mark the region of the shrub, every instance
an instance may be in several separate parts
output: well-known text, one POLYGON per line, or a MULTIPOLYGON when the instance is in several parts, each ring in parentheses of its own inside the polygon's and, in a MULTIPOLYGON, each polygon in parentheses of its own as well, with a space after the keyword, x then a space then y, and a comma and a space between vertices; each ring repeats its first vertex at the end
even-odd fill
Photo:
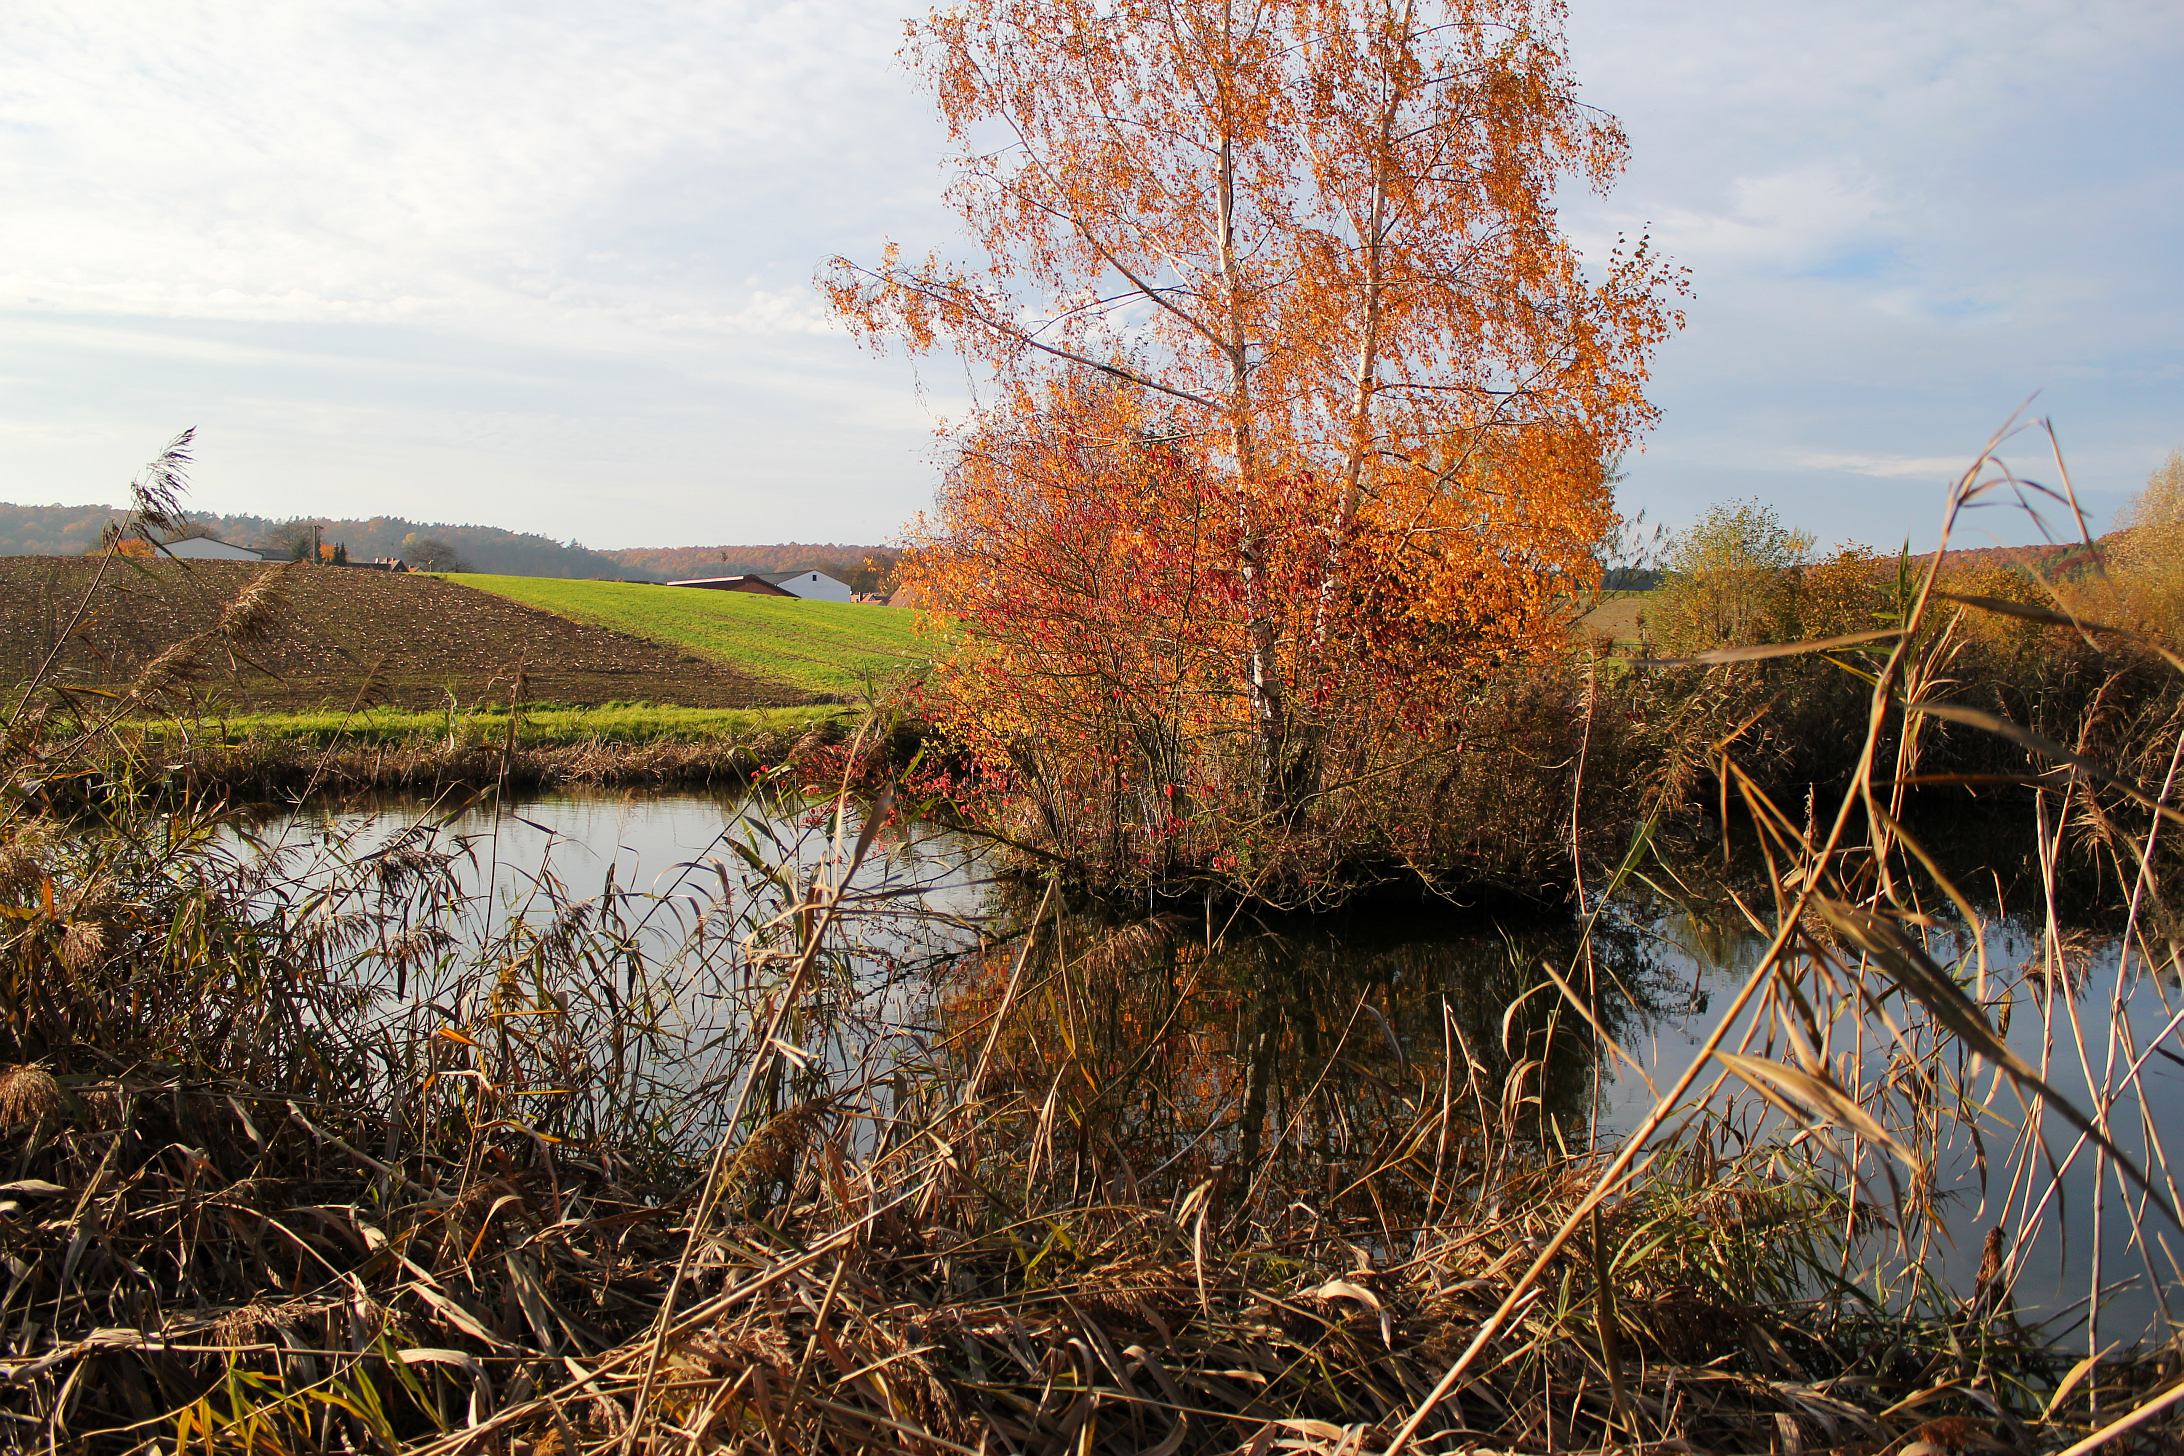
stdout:
POLYGON ((1653 614, 1663 648, 1678 653, 1787 640, 1797 633, 1797 571, 1807 563, 1813 544, 1811 535, 1786 528, 1772 507, 1754 500, 1715 505, 1699 521, 1672 539, 1666 558, 1668 573, 1653 614))
POLYGON ((2127 621, 2172 641, 2184 634, 2184 451, 2172 451, 2122 516, 2122 528, 2107 551, 2110 578, 2127 621))

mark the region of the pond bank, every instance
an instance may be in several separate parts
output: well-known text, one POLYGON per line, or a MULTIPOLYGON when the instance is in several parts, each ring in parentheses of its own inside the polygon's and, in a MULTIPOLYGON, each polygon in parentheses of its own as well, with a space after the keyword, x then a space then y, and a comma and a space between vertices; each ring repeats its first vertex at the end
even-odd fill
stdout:
POLYGON ((816 747, 839 742, 854 731, 856 710, 837 705, 728 709, 631 704, 589 708, 505 708, 434 712, 394 709, 247 714, 216 718, 143 720, 101 745, 106 768, 151 776, 190 793, 245 801, 373 792, 431 793, 454 788, 491 788, 528 793, 564 788, 691 788, 733 785, 816 747))

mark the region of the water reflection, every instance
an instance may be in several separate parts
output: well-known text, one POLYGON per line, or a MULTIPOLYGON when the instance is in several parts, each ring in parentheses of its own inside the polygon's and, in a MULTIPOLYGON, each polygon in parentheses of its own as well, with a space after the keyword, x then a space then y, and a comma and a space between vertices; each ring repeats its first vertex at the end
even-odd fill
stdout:
MULTIPOLYGON (((1208 925, 1174 918, 1130 923, 1050 916, 953 966, 939 991, 938 1021, 957 1076, 979 1076, 982 1090, 1014 1089, 1042 1105, 1056 1155, 1120 1175, 1143 1196, 1170 1197, 1203 1181, 1239 1198, 1287 1187, 1324 1201, 1369 1196, 1362 1181, 1424 1137, 1439 1145, 1445 1172, 1500 1143, 1583 1142, 1608 1081, 1594 1029, 1540 968, 1577 963, 1576 928, 1567 921, 1484 927, 1447 915, 1208 925), (997 1036, 990 1030, 1005 998, 1011 1009, 997 1036)), ((1666 986, 1640 935, 1620 925, 1595 940, 1596 993, 1584 997, 1593 1020, 1614 1036, 1646 1023, 1666 986)), ((1412 1213, 1421 1213, 1435 1191, 1418 1187, 1412 1213)))
MULTIPOLYGON (((527 1128, 602 1143, 633 1137, 659 1157, 700 1155, 717 1138, 729 1087, 749 1060, 757 1017, 809 927, 801 911, 815 885, 839 883, 864 824, 855 807, 738 792, 734 794, 561 795, 504 806, 485 798, 441 804, 399 799, 308 806, 233 826, 220 850, 239 861, 247 884, 310 934, 342 976, 363 986, 376 1023, 369 1039, 390 1048, 389 1084, 415 1088, 448 1074, 448 1057, 418 1061, 400 1049, 465 1047, 484 1084, 518 1100, 527 1128)), ((839 919, 786 1033, 797 1045, 796 1073, 753 1103, 761 1113, 889 1058, 913 1057, 927 1006, 932 964, 976 944, 988 883, 979 857, 959 840, 924 824, 884 826, 841 899, 839 919)))

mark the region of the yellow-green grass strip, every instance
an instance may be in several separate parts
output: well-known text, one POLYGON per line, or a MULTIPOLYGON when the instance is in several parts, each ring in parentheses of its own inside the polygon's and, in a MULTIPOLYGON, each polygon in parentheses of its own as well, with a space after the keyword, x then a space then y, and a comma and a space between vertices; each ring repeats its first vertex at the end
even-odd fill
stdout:
MULTIPOLYGON (((405 744, 453 740, 458 743, 495 744, 506 741, 509 717, 506 707, 442 711, 376 707, 348 713, 338 710, 277 711, 203 715, 192 719, 154 718, 140 720, 138 727, 155 736, 203 743, 288 743, 312 746, 340 744, 405 744)), ((845 709, 828 704, 753 708, 699 708, 645 704, 611 704, 594 707, 523 707, 518 712, 517 744, 546 747, 595 742, 630 745, 667 742, 756 742, 844 716, 845 709)))

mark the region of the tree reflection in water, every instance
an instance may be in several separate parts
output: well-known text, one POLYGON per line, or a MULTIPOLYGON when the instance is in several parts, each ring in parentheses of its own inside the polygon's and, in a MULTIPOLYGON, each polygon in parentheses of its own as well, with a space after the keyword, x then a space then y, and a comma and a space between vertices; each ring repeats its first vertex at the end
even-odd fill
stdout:
MULTIPOLYGON (((1028 933, 956 961, 939 1000, 943 1071, 978 1083, 984 1096, 1013 1093, 1025 1113, 1032 1175, 1061 1179, 1076 1197, 1106 1186, 1131 1200, 1174 1197, 1202 1183, 1231 1214, 1297 1199, 1331 1217, 1364 1214, 1391 1228, 1422 1220, 1460 1182, 1471 1183, 1495 1164, 1526 1165, 1548 1148, 1587 1145, 1602 1071, 1597 1035, 1542 967, 1568 977, 1582 931, 1568 919, 1500 925, 1450 914, 1234 923, 1224 930, 1177 916, 1125 924, 1084 917, 1046 917, 1028 933), (1012 999, 997 1035, 993 1021, 1005 998, 1012 999)), ((1615 1037, 1682 990, 1651 960, 1637 931, 1613 925, 1594 928, 1592 1016, 1615 1037)))

